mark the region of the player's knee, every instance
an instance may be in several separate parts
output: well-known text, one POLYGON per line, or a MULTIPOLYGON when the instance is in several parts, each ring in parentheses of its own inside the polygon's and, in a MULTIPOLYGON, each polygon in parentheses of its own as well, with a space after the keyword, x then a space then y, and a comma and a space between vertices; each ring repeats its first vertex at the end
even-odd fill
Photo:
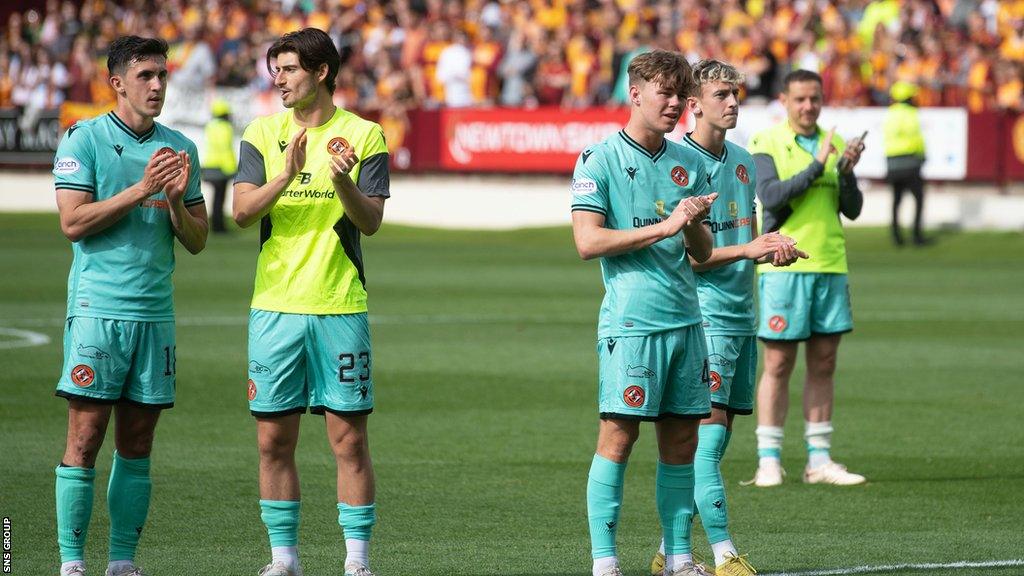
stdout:
POLYGON ((119 454, 123 457, 129 459, 145 458, 149 456, 151 452, 155 434, 153 428, 140 428, 127 431, 126 433, 118 433, 116 440, 116 446, 119 454))
POLYGON ((258 450, 261 461, 271 461, 288 460, 293 458, 296 444, 295 440, 288 435, 267 433, 260 433, 258 439, 258 450))
POLYGON ((835 373, 837 361, 837 356, 834 352, 817 355, 809 359, 807 369, 810 377, 816 379, 831 378, 835 373))
POLYGON ((785 356, 779 355, 770 359, 766 355, 764 367, 764 375, 776 380, 784 381, 788 379, 794 369, 795 359, 785 356))
POLYGON ((332 448, 337 460, 342 461, 361 461, 368 457, 369 452, 368 439, 366 432, 362 430, 351 429, 332 439, 332 448))
POLYGON ((628 430, 620 429, 614 430, 603 430, 599 436, 597 452, 604 457, 616 462, 625 462, 631 453, 632 448, 637 439, 640 434, 628 430))

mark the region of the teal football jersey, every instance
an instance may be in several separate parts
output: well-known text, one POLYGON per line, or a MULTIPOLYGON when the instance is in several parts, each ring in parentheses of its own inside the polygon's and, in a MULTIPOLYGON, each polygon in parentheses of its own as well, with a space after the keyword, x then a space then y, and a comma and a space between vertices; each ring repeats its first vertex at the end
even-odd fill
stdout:
MULTIPOLYGON (((161 192, 150 197, 108 228, 73 243, 73 260, 68 281, 67 315, 112 319, 146 321, 172 321, 174 313, 171 276, 174 268, 174 238, 166 195, 161 192)), ((76 124, 67 130, 58 147, 54 163, 55 188, 90 193, 96 202, 108 199, 142 180, 145 166, 158 149, 167 146, 177 151, 184 150, 189 154, 192 169, 184 200, 186 207, 203 203, 200 180, 200 164, 195 144, 180 133, 157 123, 145 134, 136 134, 112 112, 76 124)))
MULTIPOLYGON (((710 193, 709 180, 704 164, 697 153, 667 139, 654 155, 621 131, 582 152, 577 162, 571 187, 573 211, 588 211, 605 215, 605 228, 625 230, 656 224, 671 213, 683 198, 710 193)), ((600 259, 605 291, 600 313, 598 337, 639 336, 685 327, 701 321, 693 272, 689 263, 682 233, 640 250, 600 259)))
MULTIPOLYGON (((756 173, 752 157, 747 151, 727 140, 721 159, 701 146, 687 135, 681 144, 699 153, 711 178, 711 190, 720 194, 710 209, 709 221, 715 248, 748 243, 753 239, 753 223, 756 217, 755 198, 756 173)), ((706 335, 753 335, 756 330, 753 286, 756 266, 752 260, 743 259, 737 262, 710 270, 696 273, 698 291, 706 335)))

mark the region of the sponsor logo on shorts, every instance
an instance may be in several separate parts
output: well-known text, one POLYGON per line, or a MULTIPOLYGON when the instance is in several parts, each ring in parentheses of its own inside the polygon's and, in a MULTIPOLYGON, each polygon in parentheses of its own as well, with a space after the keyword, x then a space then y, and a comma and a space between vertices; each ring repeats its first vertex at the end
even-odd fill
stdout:
POLYGON ((270 374, 271 372, 270 368, 265 366, 254 360, 249 362, 248 370, 250 374, 270 374))
POLYGON ((360 393, 360 399, 364 401, 367 397, 369 389, 366 385, 363 385, 358 388, 359 395, 360 393))
POLYGON ((81 168, 81 163, 76 158, 70 157, 55 159, 53 173, 56 174, 73 174, 78 172, 81 168))
POLYGON ((570 188, 572 193, 577 194, 583 194, 596 192, 598 190, 596 181, 588 178, 581 178, 577 179, 573 179, 570 188))
POLYGON ((716 392, 720 389, 722 381, 721 375, 715 371, 710 371, 710 384, 709 388, 711 392, 716 392))
POLYGON ((608 338, 607 341, 607 346, 609 354, 613 353, 616 344, 616 340, 613 338, 608 338))
POLYGON ((627 376, 637 378, 652 378, 655 376, 655 372, 644 366, 640 365, 636 366, 628 365, 627 368, 627 376))
POLYGON ((670 174, 671 178, 676 185, 683 187, 687 186, 689 182, 688 173, 684 167, 677 165, 671 169, 670 174))
POLYGON ((717 353, 713 353, 708 355, 708 360, 711 365, 718 366, 732 366, 733 362, 723 355, 717 353))
POLYGON ((768 325, 770 329, 774 332, 779 333, 785 330, 787 326, 786 320, 783 316, 779 315, 773 315, 769 320, 768 325))
POLYGON ((248 400, 252 401, 256 398, 257 394, 257 389, 256 385, 252 379, 249 379, 247 383, 247 388, 248 400))
POLYGON ((626 405, 634 408, 642 406, 645 400, 645 393, 643 388, 639 386, 634 385, 626 388, 623 394, 623 400, 626 404, 626 405))
POLYGON ((750 183, 748 170, 743 164, 739 164, 736 169, 736 176, 741 183, 745 185, 750 183))
POLYGON ((94 346, 86 346, 79 344, 77 347, 77 352, 79 356, 98 360, 109 359, 110 355, 106 352, 94 346))
POLYGON ((328 152, 333 155, 341 155, 346 149, 350 148, 349 142, 345 139, 341 137, 334 137, 329 142, 327 146, 328 152))
POLYGON ((84 388, 89 386, 95 381, 95 372, 90 366, 83 364, 79 364, 72 369, 70 373, 71 380, 76 386, 84 388))

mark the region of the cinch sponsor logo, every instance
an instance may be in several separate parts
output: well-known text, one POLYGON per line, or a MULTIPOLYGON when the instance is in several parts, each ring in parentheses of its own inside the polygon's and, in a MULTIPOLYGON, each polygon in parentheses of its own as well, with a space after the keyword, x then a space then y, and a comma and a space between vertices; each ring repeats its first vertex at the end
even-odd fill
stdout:
POLYGON ((639 228, 655 224, 662 222, 662 218, 645 218, 633 217, 633 224, 634 228, 639 228))
POLYGON ((752 220, 750 217, 746 217, 729 221, 717 222, 711 222, 711 230, 713 234, 721 231, 729 230, 750 225, 752 220))
POLYGON ((169 204, 166 200, 150 199, 142 201, 141 206, 146 208, 169 209, 169 204))
POLYGON ((303 190, 287 190, 281 195, 283 196, 295 198, 313 198, 317 199, 324 198, 335 198, 337 192, 333 191, 303 190))
POLYGON ((67 157, 55 160, 53 173, 58 174, 72 174, 77 172, 81 167, 80 161, 72 157, 67 157))
POLYGON ((573 179, 571 186, 571 191, 574 193, 592 193, 597 191, 597 184, 595 180, 584 178, 573 179))

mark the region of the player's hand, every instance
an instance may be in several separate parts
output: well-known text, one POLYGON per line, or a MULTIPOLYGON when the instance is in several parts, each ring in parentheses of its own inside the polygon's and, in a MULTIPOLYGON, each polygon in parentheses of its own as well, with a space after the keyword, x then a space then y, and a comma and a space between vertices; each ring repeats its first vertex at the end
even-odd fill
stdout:
POLYGON ((302 128, 293 138, 286 148, 285 169, 290 178, 294 178, 304 167, 306 160, 306 146, 307 140, 306 133, 306 129, 302 128))
POLYGON ((332 181, 338 181, 348 176, 349 172, 353 169, 358 162, 358 160, 352 147, 348 147, 343 150, 341 154, 331 156, 330 164, 331 176, 332 181))
POLYGON ((792 238, 781 234, 777 232, 773 232, 760 235, 744 246, 744 254, 746 258, 762 263, 773 261, 775 255, 781 248, 795 245, 796 241, 792 238))
POLYGON ((859 161, 861 154, 866 147, 859 137, 850 141, 844 152, 843 157, 846 160, 842 164, 841 172, 848 174, 852 172, 854 168, 859 161))
POLYGON ((799 259, 804 259, 809 258, 808 254, 798 249, 792 244, 780 246, 778 250, 771 257, 771 262, 774 267, 785 267, 794 263, 799 259))
POLYGON ((674 236, 685 227, 700 223, 707 217, 711 205, 718 196, 718 192, 703 196, 688 197, 679 202, 667 219, 662 222, 665 227, 666 237, 674 236))
POLYGON ((177 202, 183 198, 188 185, 191 169, 190 156, 184 151, 179 151, 176 156, 182 161, 182 167, 177 177, 173 178, 165 185, 164 189, 169 202, 177 202))
POLYGON ((824 139, 819 145, 819 149, 815 159, 823 165, 826 164, 829 155, 837 151, 832 143, 836 128, 832 127, 826 134, 824 139))
POLYGON ((143 179, 140 184, 147 198, 164 190, 168 183, 179 176, 183 167, 180 156, 176 153, 170 153, 162 149, 152 155, 144 169, 143 179))

